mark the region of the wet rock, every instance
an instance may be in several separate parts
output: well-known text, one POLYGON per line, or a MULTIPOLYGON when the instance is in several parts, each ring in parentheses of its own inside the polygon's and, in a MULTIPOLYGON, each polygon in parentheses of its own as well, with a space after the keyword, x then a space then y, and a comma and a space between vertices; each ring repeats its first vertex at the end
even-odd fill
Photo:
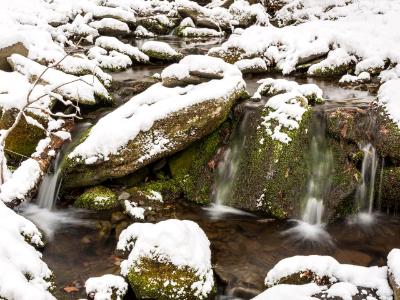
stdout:
POLYGON ((20 42, 17 42, 13 44, 3 48, 0 48, 0 70, 7 71, 12 71, 12 69, 10 65, 7 60, 7 58, 13 54, 19 54, 23 56, 27 56, 29 51, 28 50, 24 45, 24 44, 20 42))
POLYGON ((111 222, 107 221, 100 221, 96 222, 97 235, 97 239, 100 240, 106 240, 110 236, 112 227, 111 222))
POLYGON ((381 177, 382 182, 377 181, 377 186, 378 196, 380 192, 380 203, 382 211, 400 212, 400 203, 399 199, 400 191, 400 167, 387 167, 389 168, 384 168, 382 172, 381 177), (381 183, 381 186, 378 185, 381 183))
POLYGON ((127 220, 127 215, 120 211, 116 211, 118 212, 113 212, 111 216, 111 223, 114 224, 120 223, 121 221, 126 220, 127 220))
POLYGON ((123 200, 121 201, 125 200, 128 200, 131 196, 130 194, 124 191, 125 192, 123 192, 118 196, 118 200, 120 201, 123 200))
POLYGON ((115 226, 115 237, 118 241, 118 239, 122 231, 126 229, 130 224, 128 221, 123 221, 119 223, 115 226))
POLYGON ((106 210, 114 208, 118 206, 118 202, 116 194, 110 189, 102 186, 98 186, 87 189, 81 196, 79 196, 74 203, 75 207, 88 209, 95 210, 106 210))
POLYGON ((147 30, 158 35, 165 35, 169 33, 177 24, 175 19, 171 19, 164 15, 158 15, 156 16, 152 16, 144 18, 141 18, 137 20, 137 24, 141 26, 147 30))
MULTIPOLYGON (((19 162, 21 159, 21 155, 29 158, 31 154, 34 153, 37 145, 40 140, 46 137, 46 132, 42 129, 27 122, 25 118, 21 118, 21 120, 10 134, 6 140, 6 146, 7 154, 11 161, 19 162)), ((11 109, 9 110, 4 110, 1 112, 0 125, 0 129, 6 129, 11 127, 15 120, 16 116, 18 112, 16 109, 11 109)), ((45 128, 47 127, 47 120, 43 118, 28 112, 27 115, 31 117, 37 121, 45 128)))
POLYGON ((400 300, 400 250, 398 249, 394 249, 389 253, 388 258, 388 270, 389 282, 393 290, 394 296, 394 300, 400 300))

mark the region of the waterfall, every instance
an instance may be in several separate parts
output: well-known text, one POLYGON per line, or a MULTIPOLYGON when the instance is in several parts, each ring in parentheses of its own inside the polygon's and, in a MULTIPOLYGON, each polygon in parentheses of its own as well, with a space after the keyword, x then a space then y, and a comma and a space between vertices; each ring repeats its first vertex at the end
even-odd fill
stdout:
POLYGON ((372 215, 373 210, 373 206, 375 191, 375 187, 376 173, 378 165, 378 158, 375 147, 370 143, 362 147, 362 150, 364 154, 361 173, 362 177, 362 183, 358 186, 356 194, 356 202, 360 212, 365 212, 372 215))
POLYGON ((50 172, 46 174, 39 188, 38 194, 36 202, 39 208, 44 208, 50 210, 54 208, 55 203, 57 199, 60 186, 60 174, 61 170, 60 165, 61 159, 61 155, 62 154, 58 153, 55 160, 53 168, 53 172, 50 172))
POLYGON ((321 127, 316 130, 316 133, 312 140, 311 147, 311 172, 308 183, 308 187, 306 196, 303 202, 302 221, 314 225, 322 225, 324 209, 323 199, 331 184, 331 173, 333 165, 333 158, 331 150, 327 147, 324 134, 323 126, 318 125, 321 127))

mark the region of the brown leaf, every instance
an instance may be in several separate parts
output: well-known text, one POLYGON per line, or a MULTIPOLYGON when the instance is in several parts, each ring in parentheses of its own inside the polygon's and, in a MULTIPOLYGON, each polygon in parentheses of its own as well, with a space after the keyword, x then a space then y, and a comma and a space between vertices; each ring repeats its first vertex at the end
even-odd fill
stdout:
POLYGON ((64 291, 68 293, 78 292, 79 290, 77 287, 73 286, 67 286, 63 288, 64 291))

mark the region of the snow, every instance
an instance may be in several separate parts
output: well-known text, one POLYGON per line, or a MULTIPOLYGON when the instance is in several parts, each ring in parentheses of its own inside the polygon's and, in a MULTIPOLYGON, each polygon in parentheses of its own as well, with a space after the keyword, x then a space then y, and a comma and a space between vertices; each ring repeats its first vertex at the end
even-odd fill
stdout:
POLYGON ((344 300, 352 300, 354 295, 358 294, 358 290, 357 286, 347 282, 340 282, 332 285, 327 291, 327 296, 330 297, 339 297, 344 300))
POLYGON ((126 69, 132 65, 132 61, 130 57, 117 51, 113 50, 108 53, 106 49, 96 46, 89 49, 88 53, 88 57, 96 61, 99 66, 106 69, 115 70, 126 69))
POLYGON ((168 44, 164 42, 156 41, 146 41, 142 46, 140 50, 144 52, 151 51, 164 54, 169 56, 173 56, 175 57, 179 55, 179 53, 175 50, 168 44))
POLYGON ((138 49, 138 48, 122 42, 117 39, 118 38, 106 36, 102 36, 97 39, 96 40, 95 45, 105 49, 108 50, 114 50, 127 55, 136 61, 141 62, 147 62, 149 59, 149 57, 138 49))
POLYGON ((219 31, 213 30, 215 29, 203 28, 186 27, 180 31, 183 37, 194 37, 198 38, 203 37, 223 37, 224 35, 224 33, 219 31))
POLYGON ((14 54, 9 57, 9 62, 13 65, 13 69, 25 75, 29 78, 36 78, 42 75, 42 81, 49 83, 48 91, 52 91, 53 90, 67 99, 87 104, 96 104, 96 97, 102 97, 106 99, 110 97, 106 89, 95 76, 90 75, 86 75, 78 77, 73 75, 67 74, 61 71, 50 68, 46 70, 46 66, 40 64, 18 54, 14 54))
POLYGON ((286 285, 284 284, 275 286, 266 290, 266 291, 251 300, 289 300, 287 299, 294 300, 318 300, 311 296, 321 292, 326 288, 321 287, 314 283, 303 285, 286 285))
POLYGON ((324 1, 310 0, 291 0, 292 10, 284 8, 278 14, 278 19, 283 17, 283 11, 287 11, 289 15, 302 24, 296 26, 276 27, 272 25, 265 27, 255 25, 245 29, 241 35, 233 35, 220 47, 211 49, 209 53, 214 55, 232 48, 243 50, 242 58, 266 56, 276 63, 277 68, 281 70, 283 74, 288 74, 294 71, 297 64, 312 56, 323 56, 340 48, 361 60, 356 65, 356 74, 375 68, 381 68, 384 61, 389 60, 394 64, 400 62, 400 46, 397 42, 400 38, 400 32, 392 28, 400 28, 400 21, 398 17, 400 10, 400 3, 396 1, 384 0, 378 2, 371 0, 355 1, 349 1, 337 0, 324 1), (332 2, 340 7, 332 9, 332 2), (296 12, 302 13, 296 18, 296 12), (307 17, 302 17, 303 12, 307 17))
POLYGON ((0 196, 0 200, 5 203, 10 202, 17 199, 24 200, 29 192, 39 183, 40 177, 42 172, 39 163, 35 160, 30 158, 21 163, 21 165, 13 172, 11 176, 1 187, 0 196))
POLYGON ((264 70, 266 71, 267 70, 267 66, 266 62, 262 59, 258 57, 257 58, 249 59, 243 59, 236 62, 235 64, 242 72, 245 70, 251 69, 264 70))
POLYGON ((171 219, 154 224, 150 223, 135 223, 131 225, 121 233, 116 249, 130 251, 129 257, 121 263, 121 275, 126 276, 131 268, 135 266, 143 258, 148 258, 163 262, 169 262, 178 267, 188 267, 192 269, 199 278, 199 282, 197 282, 191 287, 197 296, 205 297, 211 292, 214 285, 213 274, 211 263, 211 257, 210 242, 202 229, 194 222, 186 220, 181 220, 171 219))
POLYGON ((385 110, 390 118, 400 127, 400 87, 399 89, 400 83, 400 79, 393 79, 395 80, 390 80, 382 84, 378 92, 378 104, 382 106, 385 110))
POLYGON ((105 18, 98 21, 94 21, 88 24, 90 26, 98 30, 104 29, 108 29, 115 30, 121 32, 129 33, 131 31, 130 30, 127 24, 121 21, 111 18, 105 18))
POLYGON ((4 298, 10 300, 28 300, 32 299, 43 300, 55 300, 54 296, 48 291, 50 285, 48 281, 52 274, 48 267, 41 259, 42 255, 31 245, 39 246, 43 246, 42 238, 41 234, 34 224, 24 218, 5 206, 0 200, 0 234, 1 238, 0 249, 0 298, 4 298), (25 276, 29 274, 29 279, 25 276))
MULTIPOLYGON (((329 278, 332 283, 340 282, 347 283, 360 287, 368 288, 377 290, 377 294, 381 300, 391 300, 393 293, 389 285, 387 278, 387 267, 365 267, 345 264, 341 264, 331 257, 325 256, 312 255, 310 256, 296 256, 283 259, 269 271, 265 280, 265 284, 268 286, 272 286, 278 283, 281 278, 304 271, 311 271, 320 278, 325 276, 329 278)), ((352 292, 348 285, 346 285, 347 292, 352 292)), ((332 292, 336 292, 339 288, 335 287, 332 292)))
POLYGON ((88 279, 85 284, 86 291, 87 295, 94 295, 93 300, 122 300, 128 289, 128 285, 125 281, 121 276, 111 275, 112 274, 107 274, 100 277, 93 277, 88 279), (113 291, 116 297, 112 299, 113 291))
POLYGON ((329 52, 327 58, 318 63, 311 66, 308 70, 308 74, 313 75, 314 75, 320 71, 325 72, 343 66, 347 66, 353 63, 355 63, 356 59, 356 57, 348 54, 347 51, 341 48, 338 48, 333 50, 329 52))
POLYGON ((190 17, 185 17, 187 18, 184 18, 181 22, 179 26, 182 27, 196 27, 193 21, 190 17))
POLYGON ((362 72, 357 76, 347 74, 343 76, 342 77, 339 81, 339 83, 361 83, 368 82, 371 80, 371 76, 370 73, 366 72, 362 72))
MULTIPOLYGON (((171 76, 181 78, 193 71, 216 74, 222 74, 222 79, 214 80, 192 86, 168 88, 159 83, 153 85, 141 94, 135 96, 126 103, 99 120, 97 124, 92 128, 86 140, 75 148, 68 156, 77 160, 86 160, 86 163, 93 163, 101 159, 107 159, 110 155, 118 153, 129 141, 134 139, 141 131, 146 132, 151 128, 155 121, 162 119, 177 111, 204 101, 226 101, 228 96, 241 89, 245 86, 241 73, 235 66, 225 63, 222 59, 197 55, 189 55, 181 60, 179 64, 174 64, 163 70, 162 77, 171 76)), ((161 150, 168 146, 169 141, 161 136, 158 143, 153 143, 153 148, 149 150, 153 153, 159 149, 161 150)))
POLYGON ((155 34, 149 31, 145 28, 142 26, 140 25, 135 29, 134 34, 137 37, 144 38, 148 38, 156 36, 155 35, 155 34))
POLYGON ((313 84, 308 84, 300 85, 293 81, 288 81, 284 79, 276 79, 269 78, 258 81, 261 84, 252 98, 260 99, 262 94, 272 96, 266 103, 264 111, 267 113, 263 118, 261 125, 265 127, 266 133, 271 136, 271 138, 285 144, 289 143, 291 140, 286 130, 298 129, 303 115, 308 110, 308 100, 322 99, 322 90, 317 86, 313 84))
POLYGON ((388 255, 387 262, 389 273, 393 278, 398 287, 400 287, 400 249, 393 249, 388 255))
POLYGON ((127 200, 124 201, 125 210, 131 217, 135 219, 144 220, 145 217, 144 216, 145 209, 141 207, 138 207, 137 203, 127 200))

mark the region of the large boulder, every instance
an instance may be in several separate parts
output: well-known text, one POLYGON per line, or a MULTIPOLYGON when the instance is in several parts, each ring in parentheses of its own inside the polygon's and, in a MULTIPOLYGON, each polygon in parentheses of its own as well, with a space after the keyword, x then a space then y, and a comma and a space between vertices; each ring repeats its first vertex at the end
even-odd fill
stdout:
POLYGON ((29 52, 22 42, 15 41, 17 42, 14 43, 2 48, 0 48, 0 70, 7 71, 11 71, 12 69, 10 65, 7 60, 7 58, 13 54, 19 54, 23 56, 27 56, 29 52))
POLYGON ((347 157, 346 151, 352 151, 351 147, 344 152, 340 143, 326 137, 323 124, 325 120, 317 111, 313 111, 311 103, 318 102, 322 95, 318 87, 311 85, 299 85, 294 82, 280 80, 266 79, 254 96, 259 97, 260 93, 271 97, 265 106, 260 108, 249 111, 245 117, 246 122, 242 123, 242 139, 247 141, 240 146, 239 156, 235 158, 238 165, 236 173, 232 179, 231 188, 225 204, 251 211, 259 211, 278 218, 294 218, 299 217, 308 191, 308 183, 312 175, 319 172, 314 169, 319 167, 319 160, 330 164, 325 169, 327 178, 332 178, 332 185, 325 178, 327 192, 322 195, 309 195, 315 197, 323 197, 326 209, 326 218, 331 219, 341 215, 343 209, 342 205, 355 191, 357 184, 356 176, 358 172, 347 157))
POLYGON ((191 221, 170 219, 156 224, 146 223, 136 223, 131 225, 120 234, 117 249, 129 252, 128 258, 121 263, 121 274, 126 277, 135 294, 138 299, 207 299, 214 289, 214 283, 211 259, 210 242, 201 228, 195 223, 191 221))
POLYGON ((202 83, 194 86, 169 88, 160 83, 155 84, 144 92, 134 97, 128 102, 113 112, 104 117, 88 132, 83 140, 68 156, 64 164, 64 174, 67 178, 64 182, 67 187, 90 185, 103 181, 109 178, 122 177, 135 171, 159 159, 173 154, 184 149, 192 143, 213 132, 227 117, 233 104, 245 93, 245 87, 241 72, 235 67, 215 58, 194 55, 185 57, 179 64, 174 64, 163 71, 162 79, 169 77, 181 78, 193 72, 198 75, 211 73, 222 74, 222 78, 202 83))

